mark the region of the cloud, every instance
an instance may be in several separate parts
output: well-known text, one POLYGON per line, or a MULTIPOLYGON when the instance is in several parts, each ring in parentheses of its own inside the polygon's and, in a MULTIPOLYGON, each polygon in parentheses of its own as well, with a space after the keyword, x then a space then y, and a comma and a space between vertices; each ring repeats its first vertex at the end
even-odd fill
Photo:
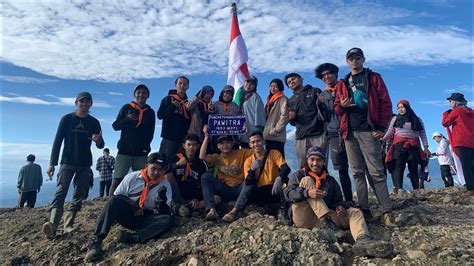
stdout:
MULTIPOLYGON (((37 105, 50 105, 71 106, 75 106, 75 98, 63 97, 59 97, 49 94, 45 97, 55 98, 55 101, 49 101, 35 97, 17 96, 8 96, 0 95, 0 102, 6 102, 19 103, 37 105)), ((94 107, 103 108, 109 108, 113 107, 113 106, 105 102, 94 100, 93 105, 94 107)))
MULTIPOLYGON (((225 75, 227 66, 230 21, 229 2, 224 0, 208 1, 151 1, 84 1, 76 2, 54 1, 12 1, 3 3, 2 16, 3 20, 1 57, 6 61, 45 74, 68 79, 95 80, 119 82, 181 75, 219 73, 225 75)), ((468 31, 448 25, 407 25, 400 22, 405 19, 412 21, 420 15, 415 11, 387 6, 373 2, 369 5, 356 2, 333 1, 288 1, 240 1, 239 6, 239 17, 241 30, 249 51, 249 66, 251 72, 270 72, 311 71, 317 64, 328 61, 343 65, 345 51, 352 46, 363 47, 370 66, 419 65, 458 63, 471 64, 474 57, 472 52, 473 40, 468 31)))
POLYGON ((58 80, 56 79, 51 79, 37 78, 22 76, 14 76, 2 75, 1 77, 0 75, 0 79, 5 81, 17 83, 21 83, 38 84, 50 83, 54 82, 58 82, 58 80))
POLYGON ((116 96, 121 96, 125 94, 117 92, 109 91, 111 92, 107 92, 108 94, 116 96))
MULTIPOLYGON (((438 107, 448 107, 449 109, 449 102, 446 100, 429 100, 425 101, 421 101, 418 103, 423 104, 430 105, 438 107)), ((474 107, 474 101, 468 101, 466 105, 472 108, 474 107)))

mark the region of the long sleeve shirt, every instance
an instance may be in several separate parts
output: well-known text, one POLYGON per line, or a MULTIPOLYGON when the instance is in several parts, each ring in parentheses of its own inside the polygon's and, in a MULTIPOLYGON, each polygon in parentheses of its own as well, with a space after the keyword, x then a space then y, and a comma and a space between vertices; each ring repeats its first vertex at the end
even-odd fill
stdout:
MULTIPOLYGON (((261 98, 256 92, 250 98, 243 103, 242 113, 246 116, 247 129, 248 135, 255 131, 259 130, 263 131, 266 121, 265 107, 261 98)), ((248 138, 246 135, 242 135, 242 141, 248 143, 248 138)))
POLYGON ((106 156, 102 156, 97 160, 96 169, 98 172, 99 170, 100 177, 100 181, 104 182, 112 180, 112 176, 115 165, 115 158, 112 156, 104 157, 106 156))
POLYGON ((424 125, 421 119, 419 119, 423 129, 419 131, 415 131, 411 129, 411 124, 410 122, 406 122, 401 128, 397 127, 394 127, 397 118, 396 116, 392 118, 392 119, 389 127, 383 138, 384 141, 390 141, 394 136, 398 136, 406 138, 410 138, 417 139, 421 138, 422 143, 424 147, 429 147, 428 143, 424 125))
POLYGON ((451 152, 449 148, 449 144, 447 140, 443 138, 442 138, 437 149, 436 153, 438 157, 439 166, 440 165, 450 165, 454 164, 453 158, 451 152))
POLYGON ((41 168, 39 164, 34 163, 28 163, 28 164, 22 167, 19 173, 18 180, 17 188, 21 191, 23 192, 39 190, 42 185, 43 179, 41 168))

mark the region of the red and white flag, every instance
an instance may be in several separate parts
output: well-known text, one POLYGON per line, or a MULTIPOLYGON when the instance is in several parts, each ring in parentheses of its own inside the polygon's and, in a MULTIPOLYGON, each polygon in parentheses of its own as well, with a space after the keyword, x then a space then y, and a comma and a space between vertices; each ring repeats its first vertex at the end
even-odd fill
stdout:
POLYGON ((232 15, 231 34, 229 51, 229 55, 228 76, 227 84, 233 86, 237 90, 243 86, 245 78, 249 76, 249 73, 247 65, 248 57, 247 48, 245 44, 244 40, 240 32, 237 15, 236 5, 234 3, 232 6, 232 15))

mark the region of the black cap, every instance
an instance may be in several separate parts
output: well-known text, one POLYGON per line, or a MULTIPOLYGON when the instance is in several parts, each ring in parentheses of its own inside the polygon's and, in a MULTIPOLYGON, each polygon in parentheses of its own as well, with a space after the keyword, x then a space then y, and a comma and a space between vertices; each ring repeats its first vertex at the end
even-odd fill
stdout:
POLYGON ((147 164, 160 164, 164 166, 165 166, 169 163, 168 162, 166 158, 165 154, 159 153, 152 153, 148 155, 147 160, 147 164))
POLYGON ((256 87, 258 84, 258 79, 254 76, 248 76, 250 77, 246 77, 245 81, 248 82, 253 83, 256 87))
POLYGON ((232 136, 228 135, 222 135, 217 138, 217 143, 220 143, 221 141, 226 140, 233 141, 233 140, 232 136))
POLYGON ((88 92, 82 92, 78 93, 76 97, 76 101, 79 101, 85 98, 87 98, 91 100, 92 102, 92 97, 90 93, 88 92))
POLYGON ((230 91, 234 92, 234 87, 230 85, 225 85, 222 90, 223 91, 230 91))
POLYGON ((364 57, 364 53, 363 53, 362 49, 355 47, 350 49, 349 49, 347 53, 346 54, 346 59, 348 59, 352 54, 356 54, 362 57, 364 57))
POLYGON ((134 91, 134 95, 135 93, 138 89, 143 89, 147 91, 148 95, 150 95, 150 92, 147 86, 143 84, 139 84, 135 87, 134 91))
POLYGON ((326 71, 327 70, 331 73, 336 75, 337 77, 339 69, 336 65, 335 65, 331 63, 324 63, 316 67, 315 72, 315 76, 320 79, 322 79, 322 72, 326 71))
POLYGON ((448 98, 447 99, 447 100, 451 100, 461 102, 467 102, 462 93, 452 93, 450 97, 448 98))

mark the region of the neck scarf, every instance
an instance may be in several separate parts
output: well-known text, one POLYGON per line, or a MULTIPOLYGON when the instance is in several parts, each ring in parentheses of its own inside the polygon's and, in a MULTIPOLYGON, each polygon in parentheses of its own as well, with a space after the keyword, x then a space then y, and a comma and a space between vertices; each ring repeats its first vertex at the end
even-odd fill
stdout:
POLYGON ((145 182, 145 184, 139 200, 139 207, 142 208, 143 208, 146 198, 147 198, 149 189, 151 185, 159 184, 159 183, 163 181, 164 177, 164 175, 162 175, 156 180, 150 180, 149 176, 148 178, 147 168, 145 168, 141 170, 140 173, 143 178, 145 182))
POLYGON ((224 110, 224 114, 227 114, 228 108, 228 104, 223 101, 218 101, 217 103, 221 104, 222 105, 224 110))
POLYGON ((149 109, 149 107, 146 107, 142 109, 138 104, 132 101, 130 104, 131 107, 139 111, 138 122, 135 127, 138 128, 141 124, 143 116, 143 114, 145 111, 149 109))
POLYGON ((323 170, 323 173, 319 176, 314 172, 309 169, 309 167, 306 167, 305 169, 308 174, 315 179, 315 183, 316 189, 319 189, 321 186, 321 182, 325 180, 327 176, 327 171, 325 170, 323 170))
POLYGON ((267 99, 267 103, 265 107, 266 112, 267 116, 267 118, 269 114, 271 109, 272 108, 275 101, 284 96, 284 93, 282 91, 278 91, 272 95, 272 94, 269 95, 267 99))
POLYGON ((332 87, 329 85, 323 90, 327 91, 336 92, 336 87, 334 87, 336 86, 332 87))
POLYGON ((172 97, 172 98, 178 101, 181 106, 183 111, 183 115, 184 115, 186 119, 190 119, 190 116, 188 111, 186 107, 187 100, 183 100, 178 94, 173 94, 175 93, 168 95, 172 97))
POLYGON ((187 179, 189 176, 191 171, 191 167, 192 163, 190 163, 188 159, 187 160, 186 156, 181 153, 178 153, 177 156, 179 159, 186 158, 187 161, 184 175, 183 176, 181 179, 183 181, 187 180, 187 179))

